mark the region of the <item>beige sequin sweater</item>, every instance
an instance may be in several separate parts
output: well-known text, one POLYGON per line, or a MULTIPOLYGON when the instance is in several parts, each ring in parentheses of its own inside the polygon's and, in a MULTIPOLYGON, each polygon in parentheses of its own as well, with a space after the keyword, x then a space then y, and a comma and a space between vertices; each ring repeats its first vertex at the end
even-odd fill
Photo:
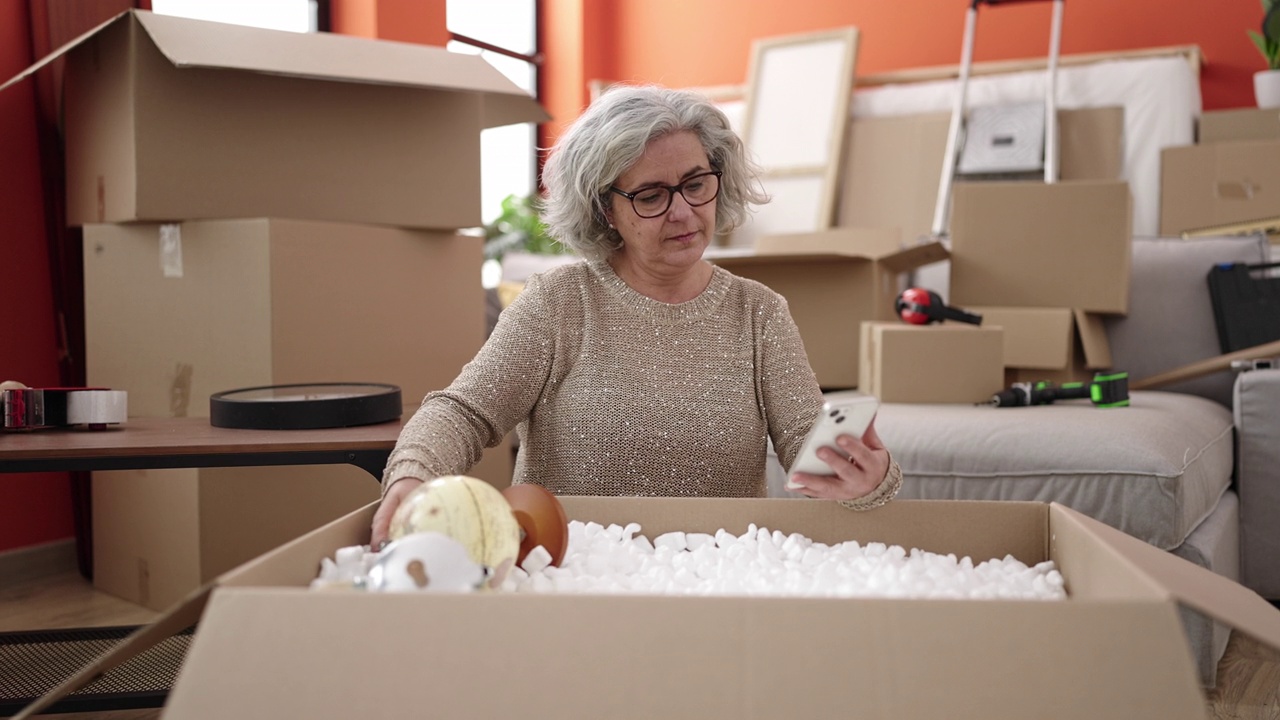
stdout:
POLYGON ((784 298, 763 285, 715 267, 708 287, 695 300, 673 305, 650 299, 627 286, 606 263, 576 262, 534 276, 501 316, 488 342, 448 388, 428 394, 404 429, 384 471, 383 488, 402 477, 430 478, 467 472, 485 448, 495 446, 515 427, 520 445, 513 481, 538 483, 556 494, 655 496, 765 496, 766 440, 771 438, 783 466, 789 467, 824 400, 784 298))

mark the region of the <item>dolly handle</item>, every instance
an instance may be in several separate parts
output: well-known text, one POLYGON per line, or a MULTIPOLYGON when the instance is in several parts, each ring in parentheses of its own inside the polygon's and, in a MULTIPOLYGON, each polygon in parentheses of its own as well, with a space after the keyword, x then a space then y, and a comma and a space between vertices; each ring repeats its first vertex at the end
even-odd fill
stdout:
POLYGON ((1057 2, 1061 0, 973 0, 972 6, 976 8, 977 6, 982 4, 995 5, 1002 5, 1019 3, 1042 2, 1057 2))

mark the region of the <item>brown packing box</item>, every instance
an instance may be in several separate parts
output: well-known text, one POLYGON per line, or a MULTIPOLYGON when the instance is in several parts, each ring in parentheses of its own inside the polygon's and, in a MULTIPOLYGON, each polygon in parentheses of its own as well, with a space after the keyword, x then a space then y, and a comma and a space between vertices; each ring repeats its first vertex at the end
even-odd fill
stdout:
POLYGON ((861 337, 859 390, 872 395, 887 403, 985 403, 1003 387, 1004 334, 1002 328, 949 323, 923 326, 904 324, 900 322, 864 322, 861 326, 861 337))
POLYGON ((951 246, 950 302, 959 306, 1063 307, 1103 313, 1125 314, 1128 310, 1131 259, 1132 201, 1127 181, 1065 181, 1056 183, 991 181, 987 182, 958 182, 955 186, 950 230, 951 246))
POLYGON ((709 253, 708 258, 739 276, 757 280, 784 296, 800 331, 812 367, 823 389, 852 388, 858 384, 859 326, 863 320, 894 318, 893 306, 902 273, 948 257, 942 243, 900 243, 901 234, 895 229, 842 228, 820 232, 760 237, 751 253, 709 253))
POLYGON ((405 403, 416 405, 427 392, 447 386, 482 345, 484 330, 484 292, 480 282, 483 239, 450 231, 429 231, 362 225, 259 218, 186 222, 169 226, 153 224, 91 224, 84 229, 84 263, 87 381, 128 391, 130 413, 139 416, 206 416, 210 394, 233 389, 276 384, 323 382, 378 382, 399 385, 405 403))
POLYGON ((293 33, 172 17, 135 10, 120 15, 50 54, 0 89, 65 54, 66 64, 62 91, 66 157, 67 223, 71 224, 270 216, 435 228, 480 226, 480 131, 486 127, 548 119, 536 102, 480 57, 425 46, 321 33, 293 33))
POLYGON ((155 610, 164 610, 220 574, 289 540, 379 498, 379 484, 370 474, 352 465, 302 465, 294 466, 98 471, 91 475, 93 584, 96 589, 155 610))
POLYGON ((983 315, 983 327, 1002 327, 1004 334, 1005 383, 1048 381, 1056 384, 1092 379, 1096 371, 1109 368, 1112 362, 1109 345, 1102 317, 1096 314, 1061 308, 966 307, 968 311, 983 315))
MULTIPOLYGON (((949 112, 878 117, 852 117, 845 146, 844 173, 837 213, 837 226, 901 228, 906 239, 926 237, 931 231, 950 118, 949 112)), ((1124 112, 1122 106, 1059 110, 1061 180, 1114 180, 1122 176, 1124 112)))
POLYGON ((981 560, 1012 555, 1027 564, 1054 561, 1066 580, 1068 600, 1052 601, 722 597, 497 593, 468 595, 384 594, 306 590, 323 559, 338 549, 368 542, 372 505, 225 574, 88 666, 25 712, 33 712, 169 635, 200 621, 164 711, 166 718, 407 717, 428 713, 439 717, 802 718, 864 717, 901 718, 1204 719, 1206 704, 1178 616, 1179 602, 1209 615, 1271 647, 1280 648, 1280 613, 1250 590, 1058 504, 900 500, 868 513, 851 513, 829 502, 783 499, 566 498, 562 498, 569 518, 606 524, 637 522, 650 539, 670 530, 744 533, 750 523, 827 542, 879 542, 981 560))
MULTIPOLYGON (((84 230, 87 380, 90 384, 128 391, 132 417, 208 417, 210 394, 231 389, 306 382, 377 382, 398 385, 409 414, 427 392, 448 385, 483 342, 482 239, 454 232, 275 219, 193 221, 163 229, 155 224, 90 224, 84 230)), ((163 608, 221 572, 377 497, 377 487, 366 472, 347 466, 310 466, 291 468, 165 469, 93 473, 95 582, 99 588, 155 609, 163 608)), ((510 479, 510 445, 490 449, 490 483, 510 479)))
MULTIPOLYGON (((353 465, 304 465, 290 466, 101 471, 91 474, 95 588, 155 610, 164 610, 213 578, 295 537, 327 523, 379 498, 378 479, 353 465)), ((514 461, 510 439, 484 453, 482 460, 467 473, 502 488, 510 484, 514 461)), ((406 406, 406 416, 417 407, 406 406)))
POLYGON ((1165 148, 1161 154, 1161 207, 1160 230, 1162 235, 1169 236, 1255 221, 1270 220, 1265 226, 1274 229, 1280 216, 1280 139, 1224 142, 1202 145, 1165 148))
POLYGON ((1228 110, 1210 111, 1202 113, 1198 125, 1198 142, 1204 144, 1228 141, 1259 140, 1280 140, 1280 109, 1267 109, 1245 108, 1228 110))

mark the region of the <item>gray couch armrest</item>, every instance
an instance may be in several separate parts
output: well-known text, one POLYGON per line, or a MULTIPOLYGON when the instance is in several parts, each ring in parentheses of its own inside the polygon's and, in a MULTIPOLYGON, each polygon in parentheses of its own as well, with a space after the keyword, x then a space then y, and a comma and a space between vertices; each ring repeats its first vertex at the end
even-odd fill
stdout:
POLYGON ((1267 598, 1280 598, 1280 500, 1280 368, 1242 372, 1236 379, 1234 389, 1234 420, 1236 428, 1236 480, 1240 503, 1242 583, 1267 598))

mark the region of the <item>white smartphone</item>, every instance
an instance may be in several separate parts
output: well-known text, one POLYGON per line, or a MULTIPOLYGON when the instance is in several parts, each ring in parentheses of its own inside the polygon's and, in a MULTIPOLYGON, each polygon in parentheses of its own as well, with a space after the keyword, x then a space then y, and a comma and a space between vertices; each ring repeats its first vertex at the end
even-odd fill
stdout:
POLYGON ((789 473, 802 472, 818 475, 834 475, 834 469, 817 455, 818 448, 826 446, 837 449, 836 436, 847 434, 860 439, 874 417, 879 405, 878 399, 874 396, 854 391, 844 391, 826 394, 824 406, 806 437, 789 473))

